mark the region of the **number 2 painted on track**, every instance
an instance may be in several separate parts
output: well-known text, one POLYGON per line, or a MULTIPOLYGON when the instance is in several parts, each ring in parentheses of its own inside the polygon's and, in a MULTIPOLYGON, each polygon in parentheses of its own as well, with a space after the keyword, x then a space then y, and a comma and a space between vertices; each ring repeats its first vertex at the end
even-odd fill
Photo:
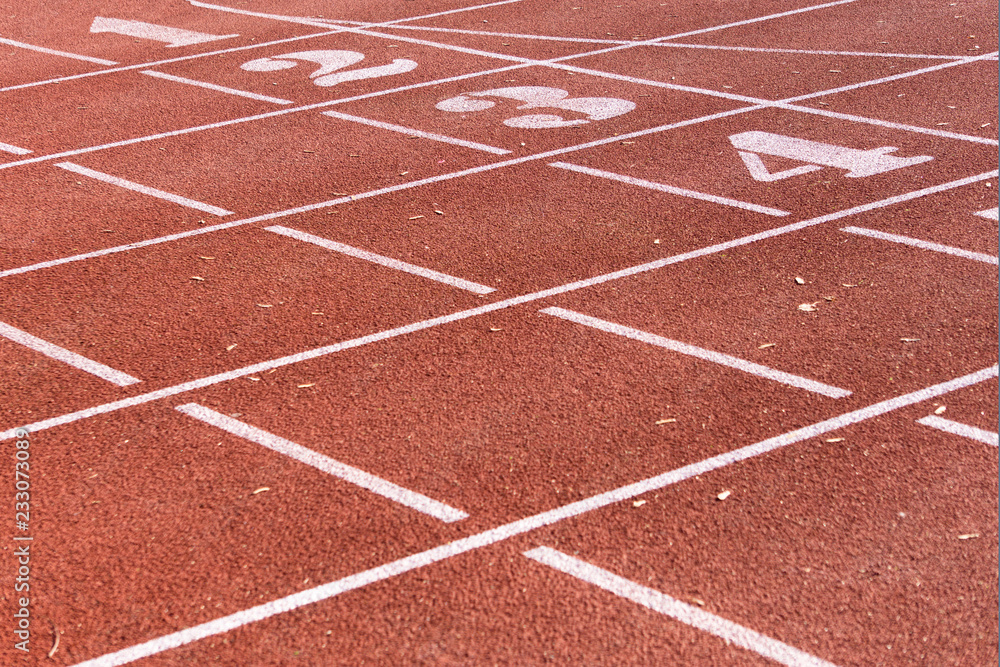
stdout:
POLYGON ((570 98, 567 91, 556 88, 536 86, 520 86, 488 90, 475 93, 465 93, 439 102, 435 107, 441 110, 452 112, 477 112, 493 107, 495 102, 480 98, 487 97, 499 97, 525 102, 517 109, 551 108, 562 109, 587 114, 587 119, 566 120, 560 116, 552 114, 532 114, 506 119, 503 123, 509 127, 537 129, 576 126, 621 115, 629 112, 635 108, 635 103, 617 98, 570 98))
POLYGON ((364 54, 352 51, 334 50, 316 50, 290 53, 274 57, 267 57, 249 61, 240 66, 245 71, 264 72, 288 69, 298 66, 296 60, 316 63, 320 66, 310 76, 316 86, 329 87, 340 83, 400 74, 411 71, 418 66, 416 62, 408 59, 396 59, 391 64, 341 72, 336 71, 364 60, 364 54))

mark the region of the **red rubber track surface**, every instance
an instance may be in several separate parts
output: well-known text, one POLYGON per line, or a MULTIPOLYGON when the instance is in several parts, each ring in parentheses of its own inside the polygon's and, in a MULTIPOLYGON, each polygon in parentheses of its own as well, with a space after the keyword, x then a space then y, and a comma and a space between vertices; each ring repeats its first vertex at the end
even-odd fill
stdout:
POLYGON ((5 7, 0 20, 0 507, 0 665, 990 665, 998 657, 997 5, 979 0, 588 3, 583 0, 271 2, 47 3, 27 0, 5 7), (119 27, 91 33, 98 17, 119 27))

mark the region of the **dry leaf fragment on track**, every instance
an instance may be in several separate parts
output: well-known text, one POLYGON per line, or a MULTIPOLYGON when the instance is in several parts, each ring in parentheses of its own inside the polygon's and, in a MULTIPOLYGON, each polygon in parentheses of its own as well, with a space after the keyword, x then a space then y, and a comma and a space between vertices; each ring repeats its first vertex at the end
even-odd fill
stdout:
POLYGON ((270 490, 270 487, 260 487, 252 492, 252 496, 260 493, 265 492, 270 490))
POLYGON ((921 340, 917 338, 916 338, 901 338, 900 340, 904 342, 917 342, 921 340))
POLYGON ((193 276, 189 279, 200 282, 204 282, 206 279, 202 277, 198 276, 193 276))
POLYGON ((817 306, 819 302, 815 302, 811 303, 803 303, 798 306, 798 310, 805 312, 814 312, 818 310, 816 306, 817 306))
POLYGON ((640 507, 648 502, 645 500, 637 500, 633 502, 633 507, 640 507))
POLYGON ((725 490, 719 494, 718 493, 717 498, 719 501, 723 501, 727 499, 731 494, 731 490, 725 490))
POLYGON ((830 443, 835 443, 843 441, 845 439, 842 437, 838 437, 836 438, 830 438, 825 440, 825 442, 830 443))
POLYGON ((234 343, 226 347, 226 351, 228 352, 233 350, 238 344, 236 343, 234 343))
POLYGON ((799 277, 795 277, 794 279, 795 283, 800 285, 804 285, 806 281, 803 278, 799 277))
POLYGON ((502 328, 495 327, 491 327, 490 326, 489 331, 493 332, 497 332, 502 331, 502 328))
POLYGON ((937 408, 934 412, 934 414, 939 415, 945 412, 946 410, 946 406, 942 405, 941 406, 937 408))
POLYGON ((413 221, 414 220, 426 217, 422 215, 416 215, 418 216, 414 216, 407 219, 413 221))
POLYGON ((659 420, 655 422, 656 425, 660 425, 668 423, 673 423, 677 422, 677 418, 665 418, 659 420))
POLYGON ((444 215, 444 212, 440 210, 434 210, 434 213, 438 215, 444 215))
POLYGON ((263 308, 270 308, 274 306, 271 304, 265 304, 257 303, 256 305, 263 308))
POLYGON ((766 343, 759 346, 758 349, 764 349, 772 347, 774 347, 777 345, 774 343, 766 343))
POLYGON ((305 384, 300 384, 296 386, 299 388, 307 388, 315 386, 316 383, 307 383, 305 384))
POLYGON ((976 538, 980 536, 980 534, 976 533, 972 533, 968 534, 959 535, 957 539, 964 540, 976 538))

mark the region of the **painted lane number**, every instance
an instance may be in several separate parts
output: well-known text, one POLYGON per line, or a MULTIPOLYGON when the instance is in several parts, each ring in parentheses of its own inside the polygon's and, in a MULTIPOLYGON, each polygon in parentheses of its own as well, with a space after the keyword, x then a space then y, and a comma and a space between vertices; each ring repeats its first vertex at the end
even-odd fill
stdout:
POLYGON ((630 101, 614 98, 571 98, 567 91, 556 88, 536 86, 521 86, 494 89, 473 93, 464 93, 438 103, 435 108, 445 111, 463 113, 481 111, 493 107, 496 103, 483 97, 497 97, 515 100, 525 103, 516 108, 521 109, 552 108, 572 111, 587 115, 586 119, 567 120, 556 114, 530 114, 506 119, 503 123, 510 127, 536 129, 566 127, 586 124, 592 121, 610 118, 630 112, 636 105, 630 101))
POLYGON ((316 86, 329 87, 340 83, 400 74, 411 71, 418 66, 416 62, 408 59, 397 59, 387 65, 364 68, 342 72, 337 71, 357 63, 364 59, 364 54, 352 51, 334 50, 316 50, 290 53, 274 57, 267 57, 249 61, 240 66, 242 70, 257 72, 265 72, 289 69, 297 66, 297 61, 311 62, 320 66, 310 76, 316 86))
POLYGON ((833 167, 847 170, 846 177, 857 178, 871 176, 929 161, 934 157, 925 155, 906 158, 889 155, 899 149, 888 146, 865 150, 850 148, 759 131, 750 131, 728 136, 731 142, 738 152, 753 178, 758 181, 771 182, 814 171, 825 167, 833 167), (769 172, 760 158, 761 154, 797 160, 808 164, 778 172, 769 172))

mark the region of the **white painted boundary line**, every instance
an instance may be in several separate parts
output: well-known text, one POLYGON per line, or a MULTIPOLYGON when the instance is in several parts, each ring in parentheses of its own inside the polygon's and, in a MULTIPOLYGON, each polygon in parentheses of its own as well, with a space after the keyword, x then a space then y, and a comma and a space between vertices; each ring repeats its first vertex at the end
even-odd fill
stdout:
POLYGON ((139 184, 72 163, 62 162, 54 165, 68 171, 129 190, 171 202, 179 205, 209 213, 220 217, 233 214, 234 212, 150 187, 139 184))
POLYGON ((285 105, 293 104, 292 100, 287 100, 258 94, 200 81, 172 75, 150 70, 143 70, 142 74, 160 79, 199 87, 211 90, 251 99, 278 104, 285 105))
POLYGON ((422 131, 397 125, 374 120, 333 111, 324 111, 323 115, 339 119, 358 123, 392 131, 415 137, 419 137, 441 142, 465 147, 498 155, 509 155, 512 151, 483 144, 422 131))
POLYGON ((886 241, 903 244, 923 249, 952 255, 998 266, 998 258, 987 254, 969 251, 953 247, 904 236, 886 233, 871 229, 849 226, 840 229, 840 231, 886 241))
POLYGON ((968 438, 996 447, 1000 447, 1000 434, 988 431, 942 418, 936 415, 930 415, 921 419, 917 420, 917 423, 937 429, 955 435, 968 438))
MULTIPOLYGON (((466 310, 299 353, 169 387, 118 401, 43 420, 24 427, 31 431, 42 430, 179 394, 249 375, 351 349, 357 347, 480 315, 653 270, 677 263, 727 250, 870 210, 876 209, 998 176, 998 171, 993 171, 879 201, 758 233, 711 246, 563 285, 466 310)), ((17 431, 16 427, 0 433, 0 441, 14 438, 17 431)), ((227 225, 234 226, 248 223, 237 221, 227 225)), ((173 236, 178 238, 194 234, 183 233, 173 236)), ((339 201, 351 201, 349 197, 339 201)), ((271 216, 259 216, 265 220, 271 216)))
POLYGON ((740 625, 673 598, 656 590, 643 586, 598 567, 548 547, 543 546, 524 552, 524 556, 604 590, 715 636, 789 667, 835 667, 831 663, 740 625))
POLYGON ((416 492, 407 489, 263 430, 232 418, 195 403, 189 403, 175 408, 180 412, 239 437, 253 442, 400 504, 448 523, 467 518, 468 514, 416 492))
POLYGON ((856 423, 975 384, 997 376, 998 367, 994 366, 971 374, 885 401, 751 445, 635 483, 551 510, 522 519, 352 575, 136 645, 80 663, 75 667, 115 667, 287 612, 477 549, 668 486, 702 474, 856 423))
POLYGON ((550 166, 615 181, 662 192, 682 196, 778 217, 788 216, 789 212, 741 201, 685 189, 632 177, 563 162, 550 163, 550 166))
POLYGON ((646 332, 558 307, 551 307, 540 310, 540 312, 579 324, 649 344, 739 370, 760 377, 823 395, 832 398, 842 398, 851 395, 850 391, 777 370, 725 354, 701 348, 646 332))
POLYGON ((868 52, 789 49, 697 44, 667 42, 655 44, 654 46, 661 47, 733 51, 759 53, 795 54, 810 55, 824 55, 848 57, 871 57, 917 59, 959 60, 966 58, 968 56, 915 54, 868 52))
POLYGON ((32 153, 31 150, 22 148, 8 144, 0 142, 0 151, 11 153, 17 155, 24 155, 32 153))
POLYGON ((494 292, 496 289, 391 258, 366 251, 310 234, 278 225, 265 227, 266 230, 295 239, 390 268, 419 276, 478 294, 484 295, 494 292))
POLYGON ((981 211, 976 212, 975 215, 988 219, 995 221, 999 221, 997 220, 1000 219, 1000 208, 996 207, 989 209, 985 209, 981 211))
POLYGON ((103 65, 113 66, 118 62, 92 57, 46 48, 5 38, 0 38, 0 43, 48 54, 103 65))
POLYGON ((10 340, 51 358, 61 361, 78 369, 101 378, 119 386, 126 386, 142 382, 139 379, 48 342, 0 321, 0 335, 10 340))

